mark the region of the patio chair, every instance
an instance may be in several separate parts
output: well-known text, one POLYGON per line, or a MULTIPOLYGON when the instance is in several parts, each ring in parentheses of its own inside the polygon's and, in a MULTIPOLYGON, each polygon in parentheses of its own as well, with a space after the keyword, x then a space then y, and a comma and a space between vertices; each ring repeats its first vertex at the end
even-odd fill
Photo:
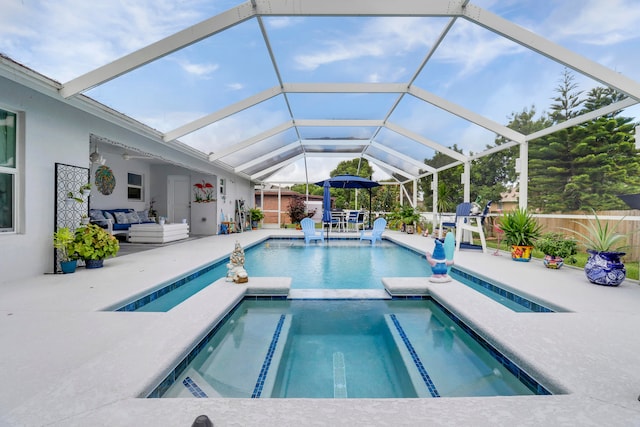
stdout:
POLYGON ((315 226, 315 222, 310 218, 303 218, 300 223, 304 234, 305 243, 309 244, 308 243, 313 240, 317 240, 324 241, 324 235, 321 231, 317 233, 315 226))
POLYGON ((347 229, 351 228, 355 231, 359 231, 361 227, 364 231, 364 222, 365 212, 359 211, 351 211, 347 219, 347 229))
POLYGON ((456 208, 455 217, 450 214, 441 214, 440 230, 440 234, 437 239, 444 243, 444 236, 441 234, 444 228, 448 228, 450 231, 454 231, 457 225, 458 221, 458 217, 465 217, 471 214, 472 204, 468 202, 465 202, 458 204, 456 208), (449 220, 453 216, 453 221, 449 220), (445 215, 447 220, 445 220, 445 215))
POLYGON ((373 224, 373 228, 370 233, 366 233, 364 229, 361 232, 360 240, 370 240, 372 244, 375 244, 376 240, 382 241, 382 234, 386 227, 387 223, 386 219, 382 218, 377 218, 373 224))
POLYGON ((481 248, 484 254, 486 251, 486 241, 483 228, 484 221, 489 211, 492 201, 489 201, 486 205, 481 214, 472 216, 469 202, 469 212, 466 211, 467 207, 461 208, 459 215, 457 209, 456 220, 456 251, 459 251, 461 246, 464 232, 468 232, 469 236, 469 243, 473 246, 473 233, 478 233, 481 241, 481 248))
POLYGON ((342 211, 331 211, 331 224, 332 228, 337 229, 337 231, 344 231, 345 227, 345 213, 342 211))

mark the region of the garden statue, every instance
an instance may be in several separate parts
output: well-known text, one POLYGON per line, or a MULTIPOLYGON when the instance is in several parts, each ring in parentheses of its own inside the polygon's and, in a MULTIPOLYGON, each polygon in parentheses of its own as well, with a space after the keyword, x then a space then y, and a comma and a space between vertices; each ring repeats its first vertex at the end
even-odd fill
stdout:
POLYGON ((432 271, 432 275, 428 280, 432 282, 447 282, 452 280, 448 274, 449 267, 454 264, 453 260, 452 251, 446 251, 444 246, 449 246, 451 242, 445 242, 444 245, 441 241, 436 239, 433 254, 427 251, 426 256, 427 261, 431 267, 432 271), (447 252, 449 252, 450 256, 446 256, 447 252))
POLYGON ((232 281, 236 283, 244 283, 248 282, 248 275, 245 269, 244 270, 245 256, 244 251, 238 242, 236 241, 234 250, 230 257, 230 261, 227 265, 228 273, 227 271, 226 281, 232 281))

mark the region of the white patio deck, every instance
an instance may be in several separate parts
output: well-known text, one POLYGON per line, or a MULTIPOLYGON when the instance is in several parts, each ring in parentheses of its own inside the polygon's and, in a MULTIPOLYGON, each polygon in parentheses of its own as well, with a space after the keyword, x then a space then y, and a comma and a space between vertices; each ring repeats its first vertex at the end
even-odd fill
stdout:
MULTIPOLYGON (((350 426, 450 425, 497 426, 547 425, 588 426, 640 426, 640 286, 629 279, 616 289, 589 284, 581 270, 564 267, 558 271, 546 270, 540 262, 516 263, 504 252, 501 257, 470 250, 455 253, 456 264, 497 280, 522 293, 569 311, 558 313, 515 313, 457 282, 429 284, 430 292, 465 321, 475 324, 478 332, 492 340, 504 353, 557 394, 552 396, 418 399, 146 399, 138 397, 151 390, 231 304, 243 297, 244 286, 232 284, 207 288, 168 313, 121 313, 102 311, 153 289, 157 284, 231 253, 236 240, 244 246, 270 235, 294 235, 302 237, 302 232, 266 229, 238 234, 208 237, 107 260, 103 269, 91 271, 80 270, 72 275, 46 275, 1 287, 0 295, 0 426, 190 426, 197 415, 207 414, 216 426, 284 426, 315 425, 350 426)), ((432 238, 387 231, 384 236, 423 251, 432 248, 432 238)))

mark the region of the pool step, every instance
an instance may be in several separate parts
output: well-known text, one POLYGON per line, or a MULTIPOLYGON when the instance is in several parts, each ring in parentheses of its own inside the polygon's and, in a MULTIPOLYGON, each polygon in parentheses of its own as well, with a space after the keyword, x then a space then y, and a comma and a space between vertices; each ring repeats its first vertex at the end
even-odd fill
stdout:
POLYGON ((383 289, 290 289, 288 299, 391 299, 391 296, 383 289))
POLYGON ((334 388, 334 398, 347 398, 346 375, 346 370, 344 358, 344 354, 341 352, 333 352, 333 366, 334 388))

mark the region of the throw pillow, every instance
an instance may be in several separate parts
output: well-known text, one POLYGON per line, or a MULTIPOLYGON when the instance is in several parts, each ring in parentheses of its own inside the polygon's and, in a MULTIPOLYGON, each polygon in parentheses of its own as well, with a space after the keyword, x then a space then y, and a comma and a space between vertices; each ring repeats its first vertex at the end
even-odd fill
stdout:
POLYGON ((104 228, 107 224, 107 219, 104 215, 102 211, 103 210, 95 209, 91 209, 89 213, 90 219, 91 222, 104 228))
POLYGON ((138 211, 137 214, 139 218, 140 222, 144 223, 145 222, 151 222, 151 221, 148 215, 148 210, 144 210, 142 211, 138 211))
POLYGON ((111 220, 112 224, 116 222, 114 216, 109 212, 104 212, 104 215, 107 220, 111 220))
POLYGON ((124 212, 114 212, 114 215, 117 223, 120 224, 124 224, 128 223, 128 221, 127 214, 124 212))
POLYGON ((91 221, 105 221, 106 219, 102 211, 103 210, 95 209, 91 209, 89 213, 91 221))
POLYGON ((126 216, 129 223, 134 224, 140 223, 141 221, 137 213, 135 211, 133 212, 127 213, 126 216))

